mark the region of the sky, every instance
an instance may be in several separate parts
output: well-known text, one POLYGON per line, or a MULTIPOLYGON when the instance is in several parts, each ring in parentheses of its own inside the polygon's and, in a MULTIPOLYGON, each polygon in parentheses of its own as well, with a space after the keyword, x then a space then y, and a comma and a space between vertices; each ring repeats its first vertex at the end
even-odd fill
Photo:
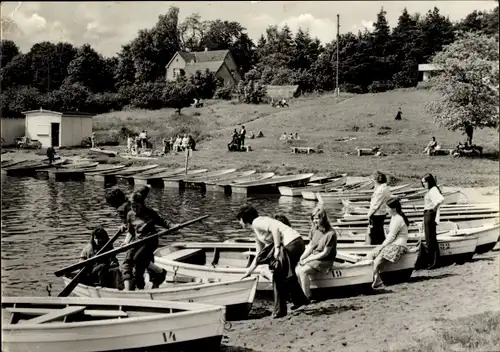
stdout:
POLYGON ((246 28, 250 37, 256 41, 269 25, 288 25, 294 33, 300 28, 309 30, 313 37, 318 37, 323 43, 331 41, 336 36, 336 15, 340 14, 340 33, 353 32, 366 28, 370 29, 382 6, 386 12, 389 23, 393 28, 405 5, 410 13, 420 12, 424 14, 435 6, 439 8, 441 13, 454 21, 458 21, 474 10, 491 10, 497 6, 497 1, 489 1, 256 1, 206 2, 189 1, 179 2, 14 2, 3 2, 1 6, 1 16, 16 23, 18 29, 15 33, 3 31, 2 38, 14 40, 23 52, 27 52, 33 44, 43 41, 59 42, 64 41, 78 46, 88 43, 97 51, 107 57, 113 56, 127 43, 136 37, 138 30, 153 27, 157 21, 159 15, 167 12, 169 7, 173 5, 180 8, 180 21, 193 13, 199 13, 203 20, 212 20, 219 19, 239 22, 246 28))

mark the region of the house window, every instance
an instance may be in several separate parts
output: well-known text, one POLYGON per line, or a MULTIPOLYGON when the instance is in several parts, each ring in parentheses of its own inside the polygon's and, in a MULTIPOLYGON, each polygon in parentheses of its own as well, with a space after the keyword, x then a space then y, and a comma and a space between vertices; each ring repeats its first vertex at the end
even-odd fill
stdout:
POLYGON ((174 80, 176 78, 180 75, 180 69, 178 68, 174 68, 173 71, 173 76, 174 80))

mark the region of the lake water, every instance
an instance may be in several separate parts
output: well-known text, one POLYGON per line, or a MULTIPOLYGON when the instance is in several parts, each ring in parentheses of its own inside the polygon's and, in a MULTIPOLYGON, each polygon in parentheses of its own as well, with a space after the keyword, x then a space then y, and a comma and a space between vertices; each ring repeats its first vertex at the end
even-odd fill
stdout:
MULTIPOLYGON (((63 288, 62 279, 55 276, 54 271, 77 261, 81 249, 89 240, 92 229, 98 225, 103 225, 111 237, 120 225, 120 221, 114 210, 105 204, 105 193, 110 190, 95 182, 56 182, 44 179, 8 177, 2 174, 1 242, 2 294, 17 296, 47 296, 46 286, 52 283, 52 295, 56 295, 63 288)), ((273 216, 277 213, 283 213, 291 219, 306 219, 317 202, 280 197, 244 197, 240 196, 228 197, 220 193, 208 193, 204 195, 198 190, 156 189, 152 188, 146 202, 157 210, 165 217, 175 222, 180 223, 208 213, 211 217, 160 240, 160 246, 176 241, 220 241, 240 236, 251 236, 250 231, 241 229, 235 217, 240 206, 246 202, 254 205, 261 215, 273 216)), ((120 182, 116 186, 129 193, 134 187, 120 182)), ((307 229, 299 229, 302 234, 307 229)), ((123 259, 123 253, 117 257, 123 259)))

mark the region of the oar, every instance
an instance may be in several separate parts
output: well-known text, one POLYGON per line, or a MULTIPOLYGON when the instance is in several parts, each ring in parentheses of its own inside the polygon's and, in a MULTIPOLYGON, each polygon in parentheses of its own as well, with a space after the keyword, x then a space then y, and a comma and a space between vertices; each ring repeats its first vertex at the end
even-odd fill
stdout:
POLYGON ((204 216, 185 222, 174 227, 170 229, 161 231, 157 233, 144 238, 133 242, 121 247, 116 248, 107 252, 97 255, 91 258, 86 260, 69 266, 59 270, 53 273, 58 277, 84 267, 88 265, 96 262, 102 259, 107 258, 113 255, 124 252, 131 248, 137 247, 141 245, 147 241, 153 238, 159 237, 170 233, 200 221, 208 217, 210 215, 204 215, 204 216))
MULTIPOLYGON (((58 294, 58 297, 67 297, 74 289, 80 282, 84 274, 86 273, 90 266, 86 266, 81 269, 66 287, 58 294)), ((98 255, 104 253, 116 240, 121 234, 122 232, 120 228, 113 236, 112 238, 108 240, 108 242, 95 254, 98 255)))

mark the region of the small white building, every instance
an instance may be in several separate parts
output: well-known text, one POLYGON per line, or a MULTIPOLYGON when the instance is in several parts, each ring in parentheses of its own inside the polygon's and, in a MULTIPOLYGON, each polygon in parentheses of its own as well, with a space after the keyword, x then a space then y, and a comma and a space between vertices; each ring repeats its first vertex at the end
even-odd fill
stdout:
POLYGON ((442 70, 439 66, 431 64, 419 64, 418 67, 418 71, 423 73, 422 74, 422 81, 426 81, 438 72, 442 70))
POLYGON ((80 112, 58 112, 40 109, 31 111, 23 112, 26 117, 25 124, 26 134, 29 138, 38 140, 42 143, 42 147, 46 148, 51 146, 56 147, 61 147, 80 146, 83 139, 91 136, 92 132, 93 114, 80 112))
POLYGON ((1 117, 1 137, 3 141, 2 145, 5 146, 15 145, 15 139, 19 137, 23 137, 25 134, 25 117, 17 118, 11 118, 1 117))

